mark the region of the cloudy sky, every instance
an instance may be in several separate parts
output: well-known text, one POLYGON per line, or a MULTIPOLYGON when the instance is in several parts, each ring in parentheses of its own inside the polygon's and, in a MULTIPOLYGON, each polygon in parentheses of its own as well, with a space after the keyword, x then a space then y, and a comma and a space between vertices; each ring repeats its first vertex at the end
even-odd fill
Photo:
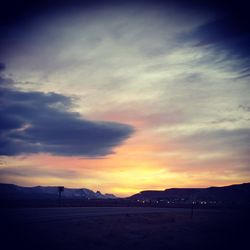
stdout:
POLYGON ((11 1, 2 11, 0 43, 0 155, 0 182, 29 186, 40 185, 63 185, 69 187, 83 187, 124 196, 146 189, 163 189, 171 187, 196 187, 219 186, 250 181, 250 54, 249 19, 244 11, 243 1, 222 5, 207 1, 202 4, 197 1, 154 2, 136 1, 108 1, 45 1, 35 4, 11 1), (11 10, 16 4, 16 11, 11 10))

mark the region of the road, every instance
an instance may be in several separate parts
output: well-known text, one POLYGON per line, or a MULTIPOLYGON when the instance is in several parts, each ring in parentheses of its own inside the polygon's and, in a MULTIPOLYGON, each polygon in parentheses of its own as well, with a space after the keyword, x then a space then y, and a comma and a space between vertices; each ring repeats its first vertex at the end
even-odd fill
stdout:
POLYGON ((182 213, 191 213, 191 209, 175 208, 164 208, 142 207, 63 207, 61 208, 26 208, 12 209, 1 213, 0 219, 7 219, 16 220, 25 223, 50 222, 74 220, 79 220, 83 218, 94 216, 113 215, 135 214, 162 213, 168 213, 168 214, 181 212, 182 213))

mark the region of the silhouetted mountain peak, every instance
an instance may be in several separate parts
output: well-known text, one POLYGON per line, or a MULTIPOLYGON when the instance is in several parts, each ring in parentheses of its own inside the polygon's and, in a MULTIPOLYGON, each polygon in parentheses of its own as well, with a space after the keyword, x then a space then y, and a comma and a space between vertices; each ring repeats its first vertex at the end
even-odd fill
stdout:
MULTIPOLYGON (((1 184, 0 182, 0 196, 2 197, 14 199, 18 198, 19 199, 33 199, 48 198, 52 198, 56 196, 58 196, 58 186, 43 186, 27 187, 23 187, 12 184, 1 184)), ((99 191, 95 192, 89 189, 85 188, 64 188, 62 195, 63 197, 68 198, 96 199, 112 199, 117 198, 113 195, 109 195, 103 194, 99 191)))

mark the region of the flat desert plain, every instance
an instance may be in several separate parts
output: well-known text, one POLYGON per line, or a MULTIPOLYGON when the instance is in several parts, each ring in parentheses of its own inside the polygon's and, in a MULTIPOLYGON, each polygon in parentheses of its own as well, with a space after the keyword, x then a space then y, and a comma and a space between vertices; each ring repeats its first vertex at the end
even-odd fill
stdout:
POLYGON ((65 208, 27 208, 1 209, 1 244, 4 250, 20 249, 45 250, 55 249, 70 250, 108 250, 112 249, 117 250, 150 250, 209 249, 247 249, 250 244, 249 231, 250 216, 248 210, 233 210, 225 209, 215 210, 195 209, 192 217, 191 209, 131 207, 90 207, 72 208, 69 207, 65 208))

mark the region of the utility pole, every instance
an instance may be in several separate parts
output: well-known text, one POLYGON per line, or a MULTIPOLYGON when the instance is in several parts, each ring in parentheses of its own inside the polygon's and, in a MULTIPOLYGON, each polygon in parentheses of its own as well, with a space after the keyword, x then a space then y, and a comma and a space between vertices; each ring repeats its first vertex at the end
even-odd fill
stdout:
POLYGON ((194 197, 192 194, 191 199, 191 216, 190 214, 191 219, 193 219, 194 211, 194 206, 195 204, 194 197))
POLYGON ((62 206, 62 193, 64 190, 64 186, 58 186, 58 198, 59 206, 62 206))

